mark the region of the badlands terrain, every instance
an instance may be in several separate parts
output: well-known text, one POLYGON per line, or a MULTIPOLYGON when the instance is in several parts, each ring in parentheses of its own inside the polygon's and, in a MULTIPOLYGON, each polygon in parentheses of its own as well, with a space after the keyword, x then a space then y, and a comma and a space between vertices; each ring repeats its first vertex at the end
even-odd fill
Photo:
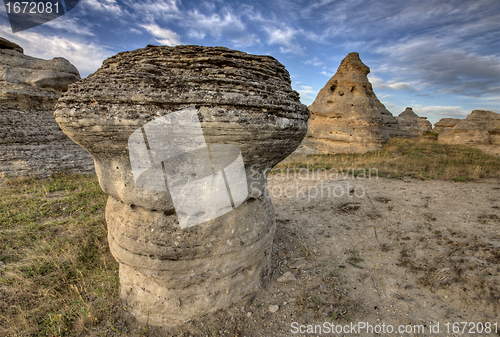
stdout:
MULTIPOLYGON (((0 86, 0 124, 3 135, 0 147, 0 235, 0 336, 260 336, 331 335, 341 326, 343 335, 364 336, 393 334, 400 336, 456 336, 464 334, 498 336, 500 293, 500 211, 499 114, 475 109, 465 120, 442 119, 430 133, 430 123, 409 107, 396 117, 378 100, 366 76, 370 71, 355 52, 348 55, 312 105, 307 136, 296 152, 272 170, 266 186, 275 211, 276 231, 272 247, 269 275, 257 291, 226 308, 170 329, 154 326, 146 314, 140 324, 120 297, 118 264, 110 252, 105 214, 107 195, 103 193, 95 175, 93 161, 89 154, 63 134, 52 115, 57 101, 72 83, 80 79, 77 69, 61 57, 48 61, 24 55, 22 47, 0 38, 1 71, 0 86), (490 155, 469 148, 476 147, 490 155)), ((221 136, 219 125, 262 127, 255 132, 227 134, 257 154, 252 159, 273 161, 298 144, 305 131, 306 108, 300 107, 303 117, 295 130, 278 118, 269 121, 251 120, 260 113, 241 120, 236 108, 233 119, 215 123, 209 136, 215 139, 221 136), (277 141, 269 131, 283 132, 285 141, 277 141)), ((206 105, 242 105, 238 97, 245 96, 245 105, 263 104, 229 81, 228 90, 241 90, 240 95, 215 95, 206 105)), ((298 101, 298 94, 290 89, 288 74, 282 65, 274 65, 282 76, 271 85, 272 93, 298 101)), ((241 61, 219 69, 220 59, 215 55, 206 71, 211 76, 240 73, 241 64, 258 59, 241 55, 241 61)), ((144 83, 136 83, 136 70, 130 72, 130 91, 123 91, 123 98, 146 82, 155 83, 158 68, 138 62, 144 83)), ((101 98, 111 96, 105 85, 119 57, 110 58, 100 76, 94 75, 101 98)), ((269 72, 267 65, 241 84, 251 83, 256 94, 268 90, 259 84, 259 72, 269 72)), ((93 96, 70 94, 59 100, 61 108, 79 99, 93 100, 93 96)), ((291 106, 273 99, 273 111, 291 106)), ((91 137, 84 132, 81 144, 93 145, 91 137)), ((148 46, 142 53, 154 55, 155 46, 148 46)), ((275 59, 263 56, 263 63, 274 64, 275 59)), ((201 82, 197 70, 190 81, 201 82)), ((103 184, 111 186, 120 179, 110 179, 103 184)), ((184 81, 181 70, 176 72, 179 82, 184 81)), ((138 94, 133 99, 150 102, 138 94)), ((158 98, 166 91, 158 87, 158 98)), ((105 164, 105 168, 113 171, 115 166, 105 164)), ((209 101, 210 94, 198 95, 209 101)), ((134 65, 125 58, 125 67, 134 65)), ((230 55, 227 49, 215 51, 230 55)))

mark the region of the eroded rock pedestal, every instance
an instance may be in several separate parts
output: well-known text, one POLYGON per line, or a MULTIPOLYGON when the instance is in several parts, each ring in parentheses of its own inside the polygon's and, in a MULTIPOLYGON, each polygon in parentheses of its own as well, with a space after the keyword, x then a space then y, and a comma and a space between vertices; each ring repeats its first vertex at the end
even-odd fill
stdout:
POLYGON ((109 196, 106 213, 111 252, 120 264, 121 296, 139 321, 164 326, 188 321, 225 307, 258 289, 269 272, 269 261, 275 226, 273 207, 266 193, 266 181, 268 170, 294 151, 307 132, 308 109, 300 103, 298 94, 291 89, 289 74, 281 64, 270 56, 256 56, 220 47, 213 48, 194 46, 161 47, 149 46, 143 49, 119 54, 106 60, 98 71, 75 85, 60 98, 55 114, 57 122, 68 136, 92 154, 101 187, 109 196))

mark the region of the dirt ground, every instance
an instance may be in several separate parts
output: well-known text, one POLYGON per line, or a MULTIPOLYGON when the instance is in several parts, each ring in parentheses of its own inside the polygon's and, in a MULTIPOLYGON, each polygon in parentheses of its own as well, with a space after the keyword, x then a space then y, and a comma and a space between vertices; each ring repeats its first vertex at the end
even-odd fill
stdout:
POLYGON ((270 176, 268 188, 276 211, 277 228, 272 255, 272 274, 258 293, 235 304, 228 309, 173 329, 164 329, 140 326, 130 316, 123 321, 120 330, 139 329, 149 336, 320 336, 326 335, 365 336, 377 335, 418 336, 500 335, 500 180, 480 180, 468 183, 430 180, 380 178, 375 176, 313 175, 291 176, 270 176))

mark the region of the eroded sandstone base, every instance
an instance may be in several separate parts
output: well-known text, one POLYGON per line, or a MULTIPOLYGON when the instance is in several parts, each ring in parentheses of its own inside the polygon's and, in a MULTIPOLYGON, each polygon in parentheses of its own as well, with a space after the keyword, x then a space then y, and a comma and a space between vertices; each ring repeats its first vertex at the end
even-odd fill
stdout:
POLYGON ((264 279, 269 273, 270 253, 275 230, 274 212, 270 199, 264 196, 257 199, 249 199, 232 212, 200 225, 183 229, 179 229, 176 215, 125 204, 110 195, 106 208, 106 219, 108 226, 108 238, 112 254, 120 264, 121 297, 139 321, 162 326, 179 324, 226 307, 258 289, 264 279))

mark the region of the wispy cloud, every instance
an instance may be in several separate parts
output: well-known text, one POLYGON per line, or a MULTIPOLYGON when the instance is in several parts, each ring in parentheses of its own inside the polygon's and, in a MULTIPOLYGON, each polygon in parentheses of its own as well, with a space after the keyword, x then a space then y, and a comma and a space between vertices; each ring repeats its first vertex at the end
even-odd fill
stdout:
POLYGON ((420 82, 430 90, 440 93, 453 93, 476 97, 496 93, 500 84, 500 57, 492 55, 477 55, 473 53, 468 53, 460 49, 442 45, 440 41, 433 38, 419 38, 408 40, 388 46, 379 47, 376 51, 390 61, 378 68, 387 73, 397 74, 398 78, 404 77, 415 82, 420 82))
POLYGON ((303 54, 304 48, 300 46, 296 39, 296 37, 299 31, 291 27, 287 26, 283 26, 282 28, 274 27, 263 27, 268 36, 268 44, 276 44, 280 46, 280 50, 282 53, 286 53, 303 54))
POLYGON ((196 9, 187 13, 187 18, 185 23, 189 29, 190 34, 202 38, 207 34, 209 34, 215 37, 219 37, 226 32, 245 31, 245 26, 240 17, 228 10, 226 10, 222 13, 215 13, 205 14, 196 9))
POLYGON ((298 89, 294 89, 300 94, 300 98, 302 103, 308 105, 312 104, 315 99, 317 94, 320 91, 315 89, 311 86, 304 85, 300 85, 298 89))
POLYGON ((317 57, 316 56, 312 59, 305 61, 305 64, 308 64, 313 65, 317 67, 325 68, 326 66, 325 62, 322 61, 317 57))
POLYGON ((87 22, 82 22, 82 20, 78 18, 65 16, 62 16, 46 23, 45 25, 51 27, 55 29, 64 31, 73 34, 83 35, 90 36, 95 36, 95 34, 92 30, 92 24, 87 22))
POLYGON ((87 0, 80 2, 84 5, 83 6, 93 11, 102 12, 107 12, 114 15, 118 15, 122 13, 122 9, 116 0, 87 0))
POLYGON ((168 29, 166 29, 162 28, 155 24, 151 24, 147 25, 140 25, 155 37, 157 41, 163 45, 172 46, 174 46, 180 44, 180 40, 178 34, 168 29))
POLYGON ((237 47, 245 47, 254 45, 259 44, 261 44, 260 39, 254 34, 248 34, 246 35, 240 36, 231 40, 234 46, 237 47))
POLYGON ((391 80, 387 82, 382 79, 378 77, 373 75, 369 75, 368 77, 374 89, 378 89, 383 90, 387 89, 396 90, 404 90, 412 92, 418 91, 418 89, 414 87, 414 85, 408 82, 401 82, 393 80, 391 80))
POLYGON ((464 119, 472 112, 463 110, 460 106, 447 106, 427 105, 415 104, 412 108, 415 113, 420 116, 424 116, 436 121, 436 122, 443 118, 457 118, 464 119))

